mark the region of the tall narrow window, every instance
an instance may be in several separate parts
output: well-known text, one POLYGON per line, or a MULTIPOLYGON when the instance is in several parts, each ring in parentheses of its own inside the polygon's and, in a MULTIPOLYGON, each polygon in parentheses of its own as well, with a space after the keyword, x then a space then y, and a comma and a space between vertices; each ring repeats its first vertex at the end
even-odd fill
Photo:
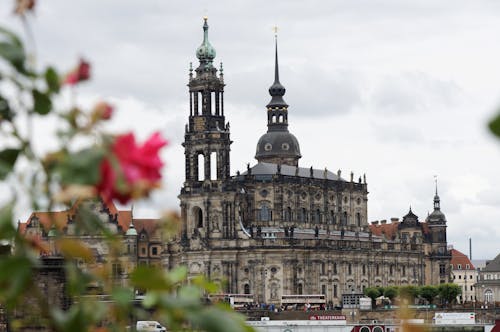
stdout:
POLYGON ((334 263, 333 266, 333 273, 336 274, 337 274, 337 263, 334 263))
POLYGON ((333 287, 333 297, 336 298, 337 296, 337 287, 336 283, 333 287))
POLYGON ((322 294, 326 296, 326 285, 322 285, 321 288, 322 286, 322 294))
POLYGON ((201 153, 199 153, 197 159, 198 157, 198 169, 197 180, 199 181, 203 181, 205 178, 204 159, 204 155, 201 153))
POLYGON ((347 212, 344 212, 342 218, 342 225, 347 225, 348 223, 348 217, 347 212))
POLYGON ((298 295, 302 295, 303 293, 303 286, 300 282, 297 287, 297 291, 298 295))
POLYGON ((250 288, 249 284, 245 284, 244 287, 244 294, 250 294, 250 288))
POLYGON ((316 209, 314 216, 314 222, 317 223, 321 223, 321 213, 319 209, 316 209))
POLYGON ((193 212, 195 220, 195 227, 200 228, 204 227, 203 226, 203 213, 200 207, 194 207, 193 210, 193 212))
POLYGON ((361 216, 359 212, 357 213, 356 214, 356 224, 359 228, 361 225, 361 216))
POLYGON ((287 207, 285 210, 285 215, 284 217, 285 221, 291 221, 292 217, 292 211, 290 207, 287 207))
POLYGON ((348 274, 351 275, 352 273, 352 264, 348 264, 348 274))
POLYGON ((211 152, 210 157, 210 180, 216 180, 217 178, 217 152, 211 152))

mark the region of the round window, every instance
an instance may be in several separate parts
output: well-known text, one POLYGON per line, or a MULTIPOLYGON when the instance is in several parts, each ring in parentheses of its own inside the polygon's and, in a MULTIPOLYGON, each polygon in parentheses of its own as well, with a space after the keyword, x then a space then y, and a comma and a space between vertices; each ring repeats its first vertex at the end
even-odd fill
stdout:
POLYGON ((288 143, 283 143, 282 146, 282 150, 287 151, 291 148, 290 147, 288 143))
POLYGON ((270 143, 266 143, 264 146, 264 150, 267 151, 271 151, 272 149, 272 144, 270 143))
POLYGON ((272 267, 271 270, 272 273, 276 273, 277 271, 276 267, 272 267))

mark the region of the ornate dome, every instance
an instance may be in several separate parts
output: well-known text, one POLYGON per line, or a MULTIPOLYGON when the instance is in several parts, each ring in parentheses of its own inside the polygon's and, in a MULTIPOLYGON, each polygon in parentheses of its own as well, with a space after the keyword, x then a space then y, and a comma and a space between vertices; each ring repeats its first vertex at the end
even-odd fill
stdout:
POLYGON ((301 157, 299 143, 295 136, 287 131, 269 131, 260 138, 257 145, 256 154, 255 158, 260 162, 261 161, 266 162, 266 160, 272 161, 273 158, 288 158, 297 160, 301 157))

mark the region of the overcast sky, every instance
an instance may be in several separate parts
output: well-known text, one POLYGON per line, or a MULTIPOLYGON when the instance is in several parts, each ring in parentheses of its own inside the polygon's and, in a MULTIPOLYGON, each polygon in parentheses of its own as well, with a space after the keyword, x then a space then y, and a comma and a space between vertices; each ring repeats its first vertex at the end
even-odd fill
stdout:
MULTIPOLYGON (((369 221, 401 217, 407 213, 410 205, 422 222, 432 209, 434 174, 438 176, 442 210, 448 219, 448 242, 468 255, 468 237, 473 239, 473 259, 492 258, 500 252, 500 143, 487 132, 486 124, 500 106, 500 2, 457 0, 373 1, 199 1, 47 0, 37 2, 36 15, 31 21, 35 36, 38 65, 55 64, 62 69, 70 69, 81 55, 91 62, 93 80, 78 90, 80 104, 89 105, 102 98, 112 101, 117 107, 115 119, 107 129, 117 132, 135 131, 142 139, 158 129, 171 141, 163 156, 167 164, 164 170, 165 185, 149 203, 135 204, 134 213, 136 217, 155 217, 162 209, 178 207, 178 194, 184 178, 183 131, 189 113, 187 86, 189 61, 197 64, 195 51, 202 41, 202 16, 209 16, 209 38, 217 53, 216 62, 223 61, 226 86, 225 101, 226 119, 231 123, 232 151, 232 173, 246 169, 246 162, 254 163, 256 142, 266 130, 266 105, 270 99, 267 91, 273 80, 273 26, 279 26, 280 80, 287 90, 284 100, 289 104, 289 129, 299 140, 302 156, 300 166, 343 171, 344 178, 353 170, 356 178, 366 172, 369 191, 369 221)), ((53 141, 49 134, 50 120, 35 128, 39 150, 49 149, 53 141)), ((4 0, 0 9, 0 21, 20 31, 21 27, 4 0)), ((25 220, 27 212, 18 217, 25 220)))

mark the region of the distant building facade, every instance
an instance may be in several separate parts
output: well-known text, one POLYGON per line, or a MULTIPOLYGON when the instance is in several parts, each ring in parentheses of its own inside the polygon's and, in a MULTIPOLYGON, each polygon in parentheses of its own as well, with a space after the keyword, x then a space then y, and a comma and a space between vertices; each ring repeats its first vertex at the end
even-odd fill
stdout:
POLYGON ((457 302, 460 303, 471 302, 475 302, 476 291, 475 286, 477 281, 477 277, 478 273, 474 266, 470 260, 466 255, 459 251, 455 249, 451 249, 451 276, 453 283, 457 284, 462 289, 462 294, 457 297, 457 302))
POLYGON ((478 272, 478 278, 477 282, 475 286, 477 299, 481 304, 488 305, 492 305, 496 302, 500 302, 500 253, 491 261, 487 262, 486 266, 478 272))
POLYGON ((422 223, 411 210, 401 219, 367 223, 368 184, 364 175, 355 179, 351 172, 345 180, 340 170, 334 173, 326 169, 299 166, 301 153, 298 139, 288 129, 288 106, 283 98, 286 90, 279 80, 278 53, 276 44, 274 82, 269 89, 271 100, 266 106, 267 130, 258 141, 255 157, 258 163, 232 176, 230 170, 230 126, 225 117, 223 71, 214 67, 215 50, 208 40, 208 25, 205 20, 203 42, 196 52, 200 65, 189 73, 189 112, 183 145, 185 154, 185 180, 179 196, 181 212, 182 230, 174 240, 166 241, 157 219, 134 219, 131 211, 118 211, 113 204, 100 201, 78 203, 66 212, 34 212, 27 222, 19 225, 19 231, 28 236, 36 236, 50 244, 50 249, 42 255, 59 256, 51 237, 53 231, 61 232, 70 238, 77 237, 93 249, 97 264, 108 264, 113 279, 126 284, 129 273, 139 264, 160 266, 166 269, 182 265, 187 266, 190 278, 201 273, 222 286, 225 293, 252 295, 255 302, 280 304, 284 295, 322 294, 329 303, 340 304, 343 295, 361 294, 367 286, 439 284, 449 282, 451 254, 447 249, 446 218, 441 211, 437 187, 434 199, 434 210, 422 223), (122 251, 113 253, 105 245, 101 234, 76 234, 74 219, 78 212, 78 204, 90 204, 108 229, 122 237, 122 251), (50 229, 51 220, 55 220, 56 229, 50 229))

